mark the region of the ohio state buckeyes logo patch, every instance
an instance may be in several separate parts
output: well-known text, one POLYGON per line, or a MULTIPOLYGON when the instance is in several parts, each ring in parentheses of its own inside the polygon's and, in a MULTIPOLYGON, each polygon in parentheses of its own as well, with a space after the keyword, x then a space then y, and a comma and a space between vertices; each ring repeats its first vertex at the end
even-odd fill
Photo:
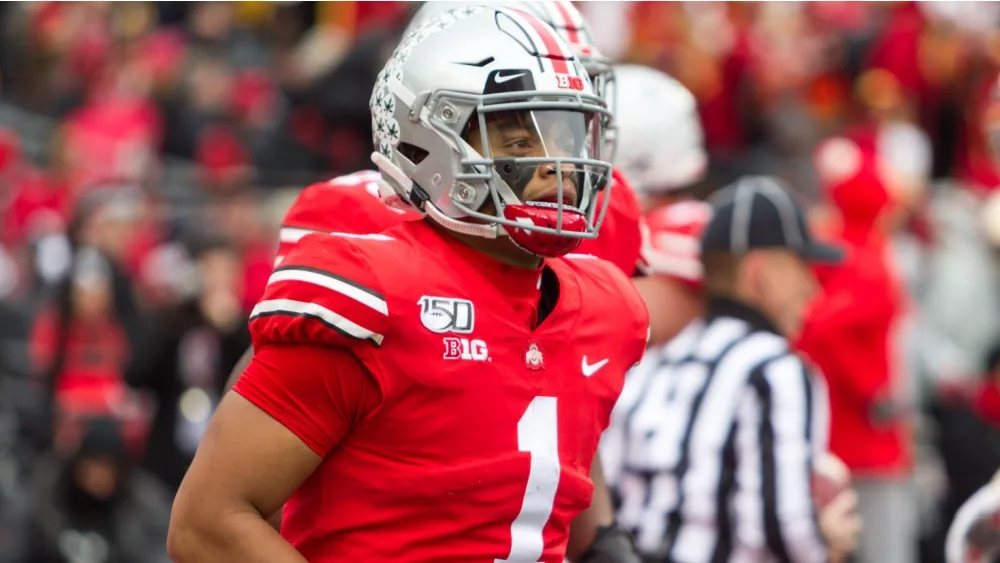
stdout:
POLYGON ((423 326, 432 332, 439 334, 446 333, 456 333, 467 334, 472 332, 474 327, 474 308, 472 302, 468 300, 433 296, 422 296, 418 302, 421 308, 420 316, 423 326))

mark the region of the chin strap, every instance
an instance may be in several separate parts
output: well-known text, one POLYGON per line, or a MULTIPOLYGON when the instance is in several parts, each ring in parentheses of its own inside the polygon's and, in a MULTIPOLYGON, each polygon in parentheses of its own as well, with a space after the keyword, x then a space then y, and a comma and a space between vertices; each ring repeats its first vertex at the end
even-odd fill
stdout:
POLYGON ((594 542, 582 556, 577 563, 643 563, 643 559, 636 550, 631 535, 616 524, 609 526, 598 526, 594 542))
POLYGON ((507 234, 506 230, 496 225, 492 225, 475 223, 470 223, 449 217, 436 208, 433 204, 425 206, 426 215, 439 224, 448 229, 462 234, 480 237, 490 239, 494 239, 507 234))

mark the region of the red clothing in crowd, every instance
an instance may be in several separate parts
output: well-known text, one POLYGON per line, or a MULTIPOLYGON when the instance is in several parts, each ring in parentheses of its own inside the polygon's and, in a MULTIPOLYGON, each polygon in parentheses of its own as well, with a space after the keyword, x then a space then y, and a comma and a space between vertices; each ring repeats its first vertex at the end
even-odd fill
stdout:
POLYGON ((892 271, 888 258, 889 247, 876 222, 890 203, 888 193, 878 176, 875 161, 870 152, 865 151, 856 174, 830 186, 830 197, 841 213, 842 225, 836 237, 849 253, 841 266, 817 269, 823 291, 810 307, 799 343, 800 347, 826 376, 830 390, 831 424, 830 448, 855 474, 888 475, 905 472, 911 463, 905 437, 906 426, 898 419, 881 419, 888 401, 892 399, 897 366, 893 344, 895 328, 904 306, 904 290, 892 271))
POLYGON ((75 111, 68 117, 64 127, 66 157, 71 171, 69 180, 74 193, 113 179, 140 179, 156 161, 162 128, 161 118, 155 105, 145 100, 128 100, 98 97, 75 111))
POLYGON ((65 228, 70 213, 69 200, 65 187, 45 175, 42 171, 19 163, 16 170, 6 177, 11 191, 11 195, 3 214, 2 242, 13 247, 26 243, 41 232, 58 232, 65 228))
MULTIPOLYGON (((125 387, 123 372, 128 356, 128 341, 120 325, 110 317, 103 319, 96 319, 89 322, 71 321, 66 342, 65 360, 56 381, 55 389, 57 398, 78 396, 82 393, 116 395, 125 387)), ((54 309, 43 313, 35 323, 30 340, 30 348, 32 361, 39 375, 43 374, 54 359, 59 345, 59 319, 54 309)))
POLYGON ((983 385, 976 390, 972 400, 974 410, 981 419, 1000 429, 1000 389, 994 384, 990 383, 983 385))

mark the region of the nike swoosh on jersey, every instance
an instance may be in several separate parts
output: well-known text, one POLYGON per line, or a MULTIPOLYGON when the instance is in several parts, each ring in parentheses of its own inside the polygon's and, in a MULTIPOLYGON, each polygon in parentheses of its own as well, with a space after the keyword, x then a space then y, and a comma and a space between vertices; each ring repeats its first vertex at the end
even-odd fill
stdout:
POLYGON ((525 75, 525 73, 514 74, 505 76, 501 76, 500 74, 495 75, 494 79, 496 84, 501 84, 506 82, 520 77, 525 75))
POLYGON ((589 364, 585 355, 582 360, 581 367, 581 371, 585 377, 590 377, 602 368, 608 363, 609 359, 605 359, 592 364, 589 364))

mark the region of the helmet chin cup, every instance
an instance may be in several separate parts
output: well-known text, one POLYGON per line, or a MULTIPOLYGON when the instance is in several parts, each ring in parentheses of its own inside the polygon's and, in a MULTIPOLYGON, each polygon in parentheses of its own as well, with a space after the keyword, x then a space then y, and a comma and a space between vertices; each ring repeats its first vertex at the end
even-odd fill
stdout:
MULTIPOLYGON (((562 256, 576 249, 582 243, 582 238, 541 232, 505 225, 504 228, 512 241, 518 246, 528 252, 539 256, 552 258, 562 256)), ((505 205, 503 212, 504 218, 517 223, 553 229, 557 229, 559 206, 551 206, 544 204, 523 203, 505 205)), ((580 211, 563 207, 561 233, 586 233, 588 225, 587 217, 580 211)))

